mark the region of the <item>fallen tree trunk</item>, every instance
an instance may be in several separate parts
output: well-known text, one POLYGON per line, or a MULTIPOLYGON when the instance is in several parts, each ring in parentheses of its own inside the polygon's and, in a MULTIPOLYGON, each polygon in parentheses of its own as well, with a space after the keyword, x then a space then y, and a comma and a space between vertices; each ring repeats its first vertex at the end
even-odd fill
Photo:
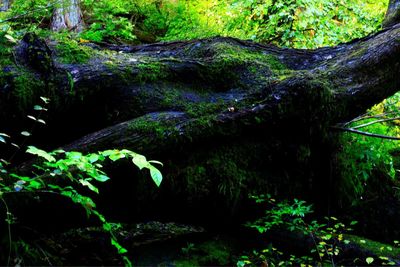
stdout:
MULTIPOLYGON (((150 112, 171 111, 193 113, 203 105, 225 103, 209 113, 219 114, 231 106, 244 107, 262 102, 266 110, 278 105, 285 106, 299 106, 288 111, 282 110, 286 117, 294 116, 309 109, 305 115, 308 119, 321 111, 330 113, 324 115, 324 120, 332 124, 348 119, 363 112, 372 105, 395 93, 399 86, 399 45, 400 31, 398 25, 372 36, 333 48, 323 48, 312 51, 283 49, 230 38, 222 38, 131 47, 113 47, 114 52, 105 51, 100 48, 91 48, 92 58, 86 64, 61 64, 55 56, 56 63, 41 61, 31 53, 44 52, 52 56, 47 48, 38 47, 38 40, 28 40, 19 47, 19 61, 36 69, 40 75, 23 73, 24 69, 8 70, 10 80, 3 80, 3 89, 0 98, 3 122, 7 120, 18 107, 20 113, 31 108, 40 94, 52 97, 55 104, 51 111, 55 114, 73 115, 71 119, 77 124, 82 123, 94 126, 87 133, 94 129, 142 116, 150 112), (313 101, 313 97, 322 97, 321 102, 313 101), (22 78, 27 84, 21 85, 22 78), (50 82, 50 86, 43 85, 50 82), (312 104, 312 108, 305 104, 312 104)), ((57 45, 53 53, 57 56, 57 45)), ((193 118, 199 115, 191 114, 193 118)))
MULTIPOLYGON (((0 114, 2 122, 11 131, 18 128, 20 119, 25 116, 40 96, 50 97, 52 101, 47 129, 38 135, 51 149, 70 142, 64 148, 68 150, 94 151, 111 148, 127 148, 162 160, 166 165, 165 173, 167 178, 159 194, 145 182, 135 182, 136 195, 131 193, 132 188, 123 188, 123 196, 133 196, 127 207, 127 199, 121 199, 117 206, 136 215, 142 203, 152 198, 159 204, 174 191, 171 202, 162 204, 158 210, 181 203, 183 198, 192 203, 200 203, 203 198, 213 199, 232 212, 246 193, 274 192, 289 196, 302 196, 317 202, 322 206, 331 201, 335 181, 331 173, 332 152, 334 148, 330 126, 350 119, 396 92, 400 84, 400 24, 396 24, 374 35, 335 47, 312 50, 284 49, 231 38, 217 38, 136 46, 102 46, 91 44, 81 45, 72 58, 63 55, 63 46, 54 42, 45 43, 33 35, 27 35, 16 49, 16 65, 3 68, 0 96, 0 114), (199 190, 197 184, 205 184, 199 190)), ((116 171, 121 178, 128 175, 122 171, 116 171)), ((116 199, 114 190, 109 197, 116 199)), ((177 213, 185 214, 181 209, 177 213)))

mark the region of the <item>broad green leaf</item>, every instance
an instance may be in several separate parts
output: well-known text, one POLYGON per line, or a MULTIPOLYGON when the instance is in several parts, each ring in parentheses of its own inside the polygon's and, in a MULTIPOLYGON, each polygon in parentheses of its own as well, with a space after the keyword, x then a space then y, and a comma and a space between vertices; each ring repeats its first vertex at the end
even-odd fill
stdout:
POLYGON ((17 40, 13 39, 15 38, 11 36, 12 35, 6 34, 3 36, 9 41, 12 43, 17 43, 17 40))
POLYGON ((40 182, 33 180, 32 179, 29 183, 29 186, 30 188, 39 189, 43 186, 42 185, 40 182))
POLYGON ((159 161, 154 160, 150 160, 147 162, 151 163, 158 164, 162 166, 163 166, 163 163, 159 161))
POLYGON ((92 163, 97 162, 99 159, 99 155, 95 154, 90 154, 88 157, 89 162, 92 163))
POLYGON ((26 131, 22 131, 21 134, 22 135, 27 137, 31 136, 31 133, 30 133, 26 131))
POLYGON ((11 145, 19 149, 20 149, 20 146, 14 143, 11 143, 11 145))
POLYGON ((127 250, 120 245, 114 238, 111 238, 111 243, 116 249, 117 247, 118 253, 119 254, 123 254, 127 253, 127 250))
POLYGON ((99 191, 97 187, 96 187, 88 181, 86 180, 80 179, 79 181, 83 186, 87 186, 90 190, 94 192, 99 193, 99 191))
POLYGON ((48 104, 50 101, 50 99, 45 97, 40 97, 41 100, 46 104, 48 104))
POLYGON ((367 257, 369 258, 366 258, 366 262, 367 264, 371 264, 374 260, 375 259, 371 257, 367 257))
POLYGON ((38 105, 35 105, 34 108, 34 110, 40 111, 45 109, 44 108, 38 105))
POLYGON ((103 182, 104 182, 110 179, 108 176, 104 175, 99 175, 92 177, 98 181, 103 182))
POLYGON ((28 146, 28 148, 26 152, 32 154, 36 155, 45 159, 49 162, 54 162, 57 160, 54 157, 45 151, 37 148, 33 146, 28 146))
POLYGON ((125 158, 125 155, 119 152, 118 153, 112 154, 109 156, 110 160, 115 161, 119 160, 120 159, 125 158))
POLYGON ((15 184, 14 186, 14 190, 17 192, 21 191, 23 188, 23 186, 18 184, 15 184))
POLYGON ((145 157, 141 155, 139 155, 135 156, 132 160, 132 161, 141 171, 144 168, 148 168, 150 165, 147 160, 146 157, 145 157))
POLYGON ((27 116, 28 118, 33 120, 36 121, 38 120, 33 116, 29 115, 27 115, 27 116))
POLYGON ((107 157, 113 154, 117 153, 117 151, 115 150, 106 150, 102 152, 99 153, 102 155, 106 157, 107 157))
POLYGON ((163 178, 161 172, 157 169, 155 167, 151 167, 150 169, 150 173, 153 180, 157 186, 158 187, 159 187, 161 183, 163 178))
POLYGON ((80 152, 73 151, 71 152, 67 152, 67 156, 69 159, 73 159, 78 160, 82 158, 82 153, 80 152))

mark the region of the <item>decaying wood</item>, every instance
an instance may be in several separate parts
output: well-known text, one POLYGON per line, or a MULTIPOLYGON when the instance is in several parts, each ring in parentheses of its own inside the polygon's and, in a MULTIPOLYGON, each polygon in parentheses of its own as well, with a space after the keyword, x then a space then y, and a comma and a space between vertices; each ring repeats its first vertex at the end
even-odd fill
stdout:
POLYGON ((390 0, 389 5, 385 18, 383 22, 383 27, 385 28, 393 26, 398 23, 400 22, 400 1, 398 0, 390 0))
MULTIPOLYGON (((265 175, 295 179, 294 184, 300 181, 307 189, 302 188, 295 192, 313 192, 320 197, 325 197, 320 188, 331 188, 329 149, 326 140, 332 126, 349 120, 361 114, 370 107, 397 92, 400 87, 400 24, 395 24, 373 35, 338 46, 309 50, 285 49, 232 38, 215 38, 134 46, 122 46, 98 44, 84 44, 91 58, 83 63, 65 63, 61 55, 60 47, 52 41, 44 42, 32 35, 24 39, 16 49, 15 56, 18 67, 5 67, 6 78, 1 80, 0 99, 0 117, 6 128, 16 132, 22 118, 27 115, 40 96, 50 97, 53 103, 49 108, 46 130, 40 133, 37 141, 47 144, 49 150, 61 146, 67 150, 94 151, 112 148, 127 148, 168 162, 173 150, 173 155, 170 180, 166 187, 174 192, 172 175, 184 176, 181 169, 192 160, 202 160, 205 167, 212 164, 203 157, 212 157, 213 150, 220 146, 230 147, 238 143, 246 146, 256 138, 259 145, 270 144, 268 149, 276 143, 285 144, 270 151, 271 157, 277 157, 276 161, 265 160, 265 164, 275 169, 265 175), (20 88, 18 81, 25 72, 29 73, 30 88, 20 88), (293 165, 297 170, 292 172, 285 169, 293 165), (286 167, 279 167, 277 162, 284 162, 286 167), (304 168, 318 170, 307 173, 304 168)), ((232 183, 232 187, 241 187, 246 182, 241 179, 232 183)), ((243 164, 248 168, 254 162, 243 164)))

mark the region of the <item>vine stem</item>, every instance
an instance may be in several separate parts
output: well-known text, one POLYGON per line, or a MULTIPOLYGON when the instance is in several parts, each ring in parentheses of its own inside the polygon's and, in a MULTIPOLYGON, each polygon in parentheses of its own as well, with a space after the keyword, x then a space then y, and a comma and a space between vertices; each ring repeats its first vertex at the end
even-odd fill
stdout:
POLYGON ((5 207, 6 211, 6 219, 8 231, 9 245, 9 251, 8 255, 7 266, 10 266, 10 262, 12 249, 12 244, 11 227, 11 220, 10 215, 9 208, 5 200, 1 197, 0 198, 0 199, 3 203, 5 207))

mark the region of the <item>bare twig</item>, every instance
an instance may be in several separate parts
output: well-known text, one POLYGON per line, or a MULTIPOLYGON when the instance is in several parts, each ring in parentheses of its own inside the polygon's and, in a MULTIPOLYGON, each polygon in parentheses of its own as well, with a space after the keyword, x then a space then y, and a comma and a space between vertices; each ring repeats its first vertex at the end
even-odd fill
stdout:
POLYGON ((358 125, 351 128, 353 129, 357 129, 372 125, 377 123, 390 121, 399 120, 400 120, 400 117, 393 117, 395 118, 390 118, 382 119, 370 122, 360 125, 358 125))
POLYGON ((394 140, 400 140, 400 138, 398 137, 383 135, 360 131, 353 128, 347 128, 335 126, 333 126, 330 128, 335 130, 349 132, 353 133, 370 137, 385 139, 394 140))
POLYGON ((346 126, 352 123, 368 119, 377 118, 381 118, 391 114, 395 112, 386 112, 388 113, 384 113, 373 115, 364 114, 350 121, 346 122, 341 125, 346 126))

